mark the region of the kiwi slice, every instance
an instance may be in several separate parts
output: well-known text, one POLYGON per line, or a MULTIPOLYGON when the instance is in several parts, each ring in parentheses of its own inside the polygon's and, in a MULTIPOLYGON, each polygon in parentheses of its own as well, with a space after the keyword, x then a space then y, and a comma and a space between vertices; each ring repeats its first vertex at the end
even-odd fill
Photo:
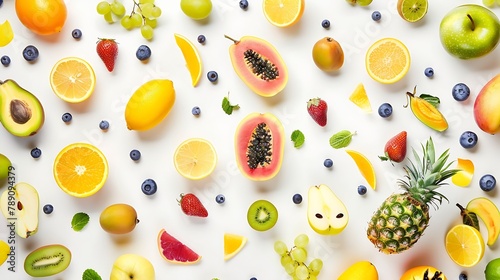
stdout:
POLYGON ((398 12, 401 17, 405 20, 409 22, 416 22, 422 19, 426 15, 428 7, 428 0, 398 0, 397 7, 398 12))
POLYGON ((49 245, 43 246, 31 252, 26 258, 24 262, 24 268, 27 274, 33 277, 44 277, 54 275, 59 273, 65 270, 69 265, 71 261, 71 253, 68 248, 62 245, 58 244, 49 245))
POLYGON ((247 219, 249 224, 254 230, 261 231, 265 231, 271 229, 276 223, 278 219, 278 212, 275 206, 270 202, 266 200, 258 200, 253 203, 250 206, 247 213, 247 219))

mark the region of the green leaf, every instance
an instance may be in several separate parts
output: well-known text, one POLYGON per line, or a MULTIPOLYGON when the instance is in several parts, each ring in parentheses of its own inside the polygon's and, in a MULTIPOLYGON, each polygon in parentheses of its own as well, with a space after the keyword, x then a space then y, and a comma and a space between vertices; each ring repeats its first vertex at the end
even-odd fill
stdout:
POLYGON ((351 133, 350 131, 346 130, 341 130, 333 135, 330 139, 329 141, 332 148, 337 149, 343 148, 348 146, 350 143, 355 132, 351 133))
POLYGON ((71 222, 72 227, 74 231, 80 231, 86 226, 90 219, 89 215, 85 213, 81 212, 79 212, 74 215, 71 222))
POLYGON ((82 276, 82 280, 102 280, 101 276, 95 271, 92 269, 86 269, 83 274, 82 276))
POLYGON ((299 130, 296 130, 292 132, 291 137, 291 141, 295 142, 294 143, 294 147, 296 148, 299 148, 304 144, 305 138, 304 134, 299 130))
POLYGON ((477 216, 475 213, 464 208, 459 204, 457 202, 456 206, 459 207, 461 216, 462 216, 463 224, 471 226, 475 228, 479 231, 480 230, 479 225, 479 221, 477 216))
POLYGON ((438 97, 427 94, 421 94, 419 97, 425 100, 435 107, 437 108, 440 103, 440 99, 438 97))
POLYGON ((229 96, 227 96, 223 98, 222 103, 222 108, 227 115, 231 115, 233 111, 233 110, 238 109, 240 108, 238 104, 234 105, 230 103, 229 98, 229 96))

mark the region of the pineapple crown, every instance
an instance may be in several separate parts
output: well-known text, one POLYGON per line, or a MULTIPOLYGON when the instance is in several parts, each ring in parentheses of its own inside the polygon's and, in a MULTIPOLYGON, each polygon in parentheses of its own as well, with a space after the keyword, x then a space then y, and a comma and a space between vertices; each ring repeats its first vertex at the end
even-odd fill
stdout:
POLYGON ((409 160, 410 164, 404 167, 406 180, 402 179, 398 180, 398 185, 408 192, 413 198, 423 204, 427 205, 432 204, 436 210, 443 200, 449 200, 443 195, 435 190, 444 185, 448 185, 444 181, 460 171, 459 169, 449 169, 452 162, 447 163, 449 156, 449 149, 445 150, 436 160, 435 155, 435 149, 431 136, 425 145, 422 145, 423 154, 422 159, 412 147, 412 150, 415 161, 409 160))

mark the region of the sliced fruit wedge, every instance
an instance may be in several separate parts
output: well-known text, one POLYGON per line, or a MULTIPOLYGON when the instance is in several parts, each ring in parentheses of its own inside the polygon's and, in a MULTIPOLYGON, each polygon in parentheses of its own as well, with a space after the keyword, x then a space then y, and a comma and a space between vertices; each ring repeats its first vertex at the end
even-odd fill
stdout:
POLYGON ((301 18, 303 14, 305 5, 305 0, 265 0, 261 2, 264 14, 267 20, 272 24, 279 27, 286 27, 291 26, 297 23, 301 18))
POLYGON ((7 19, 4 23, 0 24, 0 47, 3 47, 9 44, 13 39, 14 35, 10 22, 7 19))
POLYGON ((171 263, 182 264, 193 264, 198 262, 202 257, 195 252, 165 231, 165 229, 161 229, 158 235, 157 241, 160 254, 165 260, 171 263))
POLYGON ((359 83, 358 85, 352 93, 348 99, 360 108, 365 112, 369 113, 373 111, 372 110, 371 104, 363 84, 359 83))
POLYGON ((461 170, 454 175, 453 175, 451 179, 453 184, 460 187, 465 187, 469 185, 471 183, 474 172, 474 165, 472 161, 467 159, 458 158, 457 160, 457 164, 456 169, 457 169, 461 170))
POLYGON ((239 253, 246 243, 248 239, 244 236, 229 233, 225 233, 224 236, 224 260, 228 260, 235 256, 235 255, 239 253))
POLYGON ((192 80, 192 86, 195 87, 198 83, 201 77, 202 71, 202 63, 201 58, 197 49, 193 43, 188 39, 184 36, 179 34, 174 34, 175 39, 176 43, 181 50, 183 55, 192 80))
POLYGON ((419 21, 424 18, 427 12, 428 8, 428 0, 399 0, 397 4, 397 10, 400 16, 405 20, 409 22, 415 22, 419 21))
POLYGON ((478 230, 471 226, 463 224, 459 224, 450 229, 447 233, 445 239, 445 249, 451 259, 457 264, 463 267, 471 267, 480 262, 484 255, 485 246, 483 238, 478 230))
POLYGON ((370 185, 372 189, 376 189, 376 177, 375 172, 373 166, 366 156, 357 151, 351 150, 346 150, 346 151, 352 158, 355 162, 358 168, 362 175, 366 180, 369 185, 370 185))
POLYGON ((488 231, 487 245, 491 246, 495 244, 500 234, 500 212, 498 208, 494 202, 489 199, 485 197, 479 197, 473 199, 467 204, 466 209, 476 214, 484 223, 488 231))

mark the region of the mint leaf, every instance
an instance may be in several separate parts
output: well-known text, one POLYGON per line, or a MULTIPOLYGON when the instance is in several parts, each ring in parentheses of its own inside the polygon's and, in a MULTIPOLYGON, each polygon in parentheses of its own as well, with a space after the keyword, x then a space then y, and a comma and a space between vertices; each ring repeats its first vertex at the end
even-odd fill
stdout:
POLYGON ((233 110, 238 109, 240 108, 238 104, 234 105, 231 104, 228 96, 227 96, 223 98, 222 103, 222 108, 227 115, 231 115, 233 111, 233 110))
POLYGON ((304 144, 305 138, 304 134, 299 130, 296 130, 292 132, 291 137, 291 141, 295 142, 294 143, 294 147, 296 148, 299 148, 304 144))
POLYGON ((425 100, 431 104, 435 107, 437 108, 440 103, 440 99, 438 97, 427 94, 421 94, 419 97, 425 100))
POLYGON ((71 224, 74 231, 80 231, 86 226, 90 219, 89 215, 85 213, 81 212, 75 214, 72 219, 71 224))
POLYGON ((102 279, 98 273, 92 269, 86 269, 83 274, 82 276, 82 280, 102 280, 102 279))
POLYGON ((347 130, 343 130, 336 133, 331 137, 329 141, 332 148, 337 149, 343 148, 348 146, 350 143, 355 132, 351 133, 351 132, 347 130))

